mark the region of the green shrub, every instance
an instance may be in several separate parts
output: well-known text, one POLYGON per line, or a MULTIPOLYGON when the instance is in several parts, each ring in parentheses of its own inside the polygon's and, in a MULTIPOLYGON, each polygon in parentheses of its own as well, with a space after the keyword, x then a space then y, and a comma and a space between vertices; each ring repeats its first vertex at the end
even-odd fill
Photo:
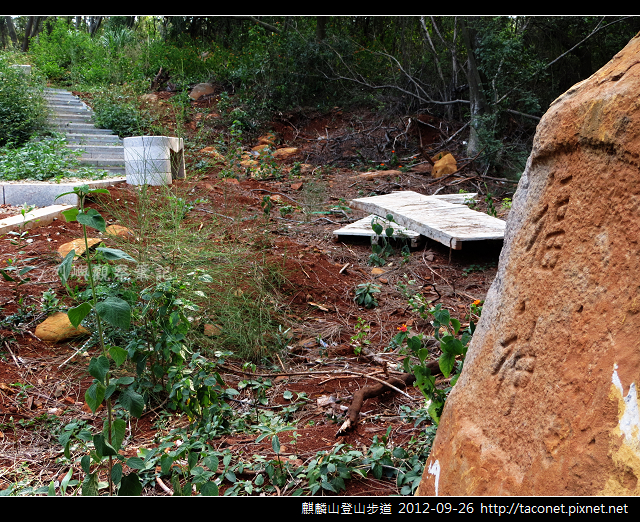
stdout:
POLYGON ((35 73, 31 75, 25 74, 19 69, 10 65, 7 60, 0 58, 0 146, 19 146, 25 143, 35 134, 45 128, 46 118, 46 106, 43 99, 40 95, 42 91, 42 83, 35 73))
POLYGON ((109 93, 105 93, 94 97, 94 121, 97 127, 101 128, 110 129, 121 137, 125 137, 141 135, 145 124, 145 120, 144 116, 135 104, 122 96, 109 93))
POLYGON ((28 142, 21 147, 8 147, 0 148, 0 179, 11 181, 26 179, 43 181, 57 178, 59 179, 67 177, 100 178, 101 174, 89 168, 79 168, 78 156, 82 153, 68 148, 64 137, 60 135, 55 137, 43 138, 36 138, 28 142))
POLYGON ((30 45, 30 51, 34 64, 45 76, 54 81, 81 80, 78 67, 87 65, 99 67, 102 62, 95 54, 97 47, 89 35, 70 26, 66 20, 59 18, 50 34, 42 31, 30 45))

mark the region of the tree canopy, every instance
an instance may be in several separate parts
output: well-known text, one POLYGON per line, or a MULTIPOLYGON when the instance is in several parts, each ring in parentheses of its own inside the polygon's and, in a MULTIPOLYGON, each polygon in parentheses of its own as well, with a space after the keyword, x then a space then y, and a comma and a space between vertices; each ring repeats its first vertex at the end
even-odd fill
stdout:
POLYGON ((558 95, 595 72, 640 31, 640 17, 610 16, 239 16, 5 16, 0 19, 0 46, 28 50, 34 62, 54 81, 114 82, 149 82, 162 71, 179 88, 203 81, 214 81, 251 100, 252 111, 266 113, 301 107, 324 107, 365 104, 384 112, 408 114, 425 113, 469 126, 468 155, 473 156, 482 150, 488 161, 496 162, 505 151, 505 136, 519 133, 524 137, 558 95))

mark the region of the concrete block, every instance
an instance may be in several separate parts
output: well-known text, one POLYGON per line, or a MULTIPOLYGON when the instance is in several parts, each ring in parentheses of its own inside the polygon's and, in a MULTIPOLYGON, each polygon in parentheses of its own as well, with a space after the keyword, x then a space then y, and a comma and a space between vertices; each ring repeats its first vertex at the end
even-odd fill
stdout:
POLYGON ((171 184, 173 178, 185 178, 184 142, 182 138, 162 136, 142 136, 138 137, 128 137, 123 139, 126 178, 129 185, 154 185, 171 184))
POLYGON ((74 194, 68 194, 57 199, 56 197, 67 192, 73 191, 74 186, 88 185, 92 188, 98 188, 110 186, 120 182, 126 181, 123 177, 103 180, 91 181, 78 181, 63 183, 28 182, 20 183, 4 183, 0 184, 2 191, 3 203, 7 205, 18 206, 25 204, 32 205, 39 207, 44 207, 52 205, 67 205, 78 206, 78 197, 74 194))
POLYGON ((12 231, 28 230, 39 226, 43 226, 49 224, 56 218, 61 218, 63 211, 72 208, 72 205, 55 205, 47 207, 36 209, 23 215, 21 214, 0 220, 0 236, 12 231))

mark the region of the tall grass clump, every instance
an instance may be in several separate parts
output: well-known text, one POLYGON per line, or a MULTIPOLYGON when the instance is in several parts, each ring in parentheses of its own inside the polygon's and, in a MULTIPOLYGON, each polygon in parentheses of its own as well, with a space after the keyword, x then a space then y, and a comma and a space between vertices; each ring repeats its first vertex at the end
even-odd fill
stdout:
POLYGON ((250 238, 234 241, 226 238, 240 234, 260 234, 232 230, 236 225, 235 221, 197 210, 210 208, 207 201, 189 193, 182 193, 177 186, 150 187, 146 185, 129 189, 119 200, 104 199, 105 208, 116 222, 132 230, 132 235, 122 239, 128 252, 138 260, 137 284, 149 284, 170 280, 177 282, 176 293, 181 303, 188 303, 187 311, 190 327, 185 335, 185 342, 192 342, 208 354, 227 349, 243 359, 258 361, 278 351, 284 316, 279 298, 280 268, 265 260, 262 253, 253 248, 250 238))

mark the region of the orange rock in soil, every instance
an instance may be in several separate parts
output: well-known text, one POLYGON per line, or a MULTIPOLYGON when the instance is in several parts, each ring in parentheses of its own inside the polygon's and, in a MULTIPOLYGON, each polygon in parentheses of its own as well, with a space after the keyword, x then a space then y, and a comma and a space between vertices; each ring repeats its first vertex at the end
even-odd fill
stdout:
MULTIPOLYGON (((58 250, 59 255, 63 258, 72 250, 75 250, 77 256, 81 256, 85 251, 85 243, 84 238, 80 238, 64 244, 59 247, 58 250)), ((87 242, 90 249, 103 241, 97 238, 88 238, 87 242)))
POLYGON ((60 342, 79 337, 90 335, 90 331, 81 325, 76 328, 71 324, 65 312, 59 312, 54 314, 41 323, 36 327, 35 334, 41 341, 54 342, 60 342))

